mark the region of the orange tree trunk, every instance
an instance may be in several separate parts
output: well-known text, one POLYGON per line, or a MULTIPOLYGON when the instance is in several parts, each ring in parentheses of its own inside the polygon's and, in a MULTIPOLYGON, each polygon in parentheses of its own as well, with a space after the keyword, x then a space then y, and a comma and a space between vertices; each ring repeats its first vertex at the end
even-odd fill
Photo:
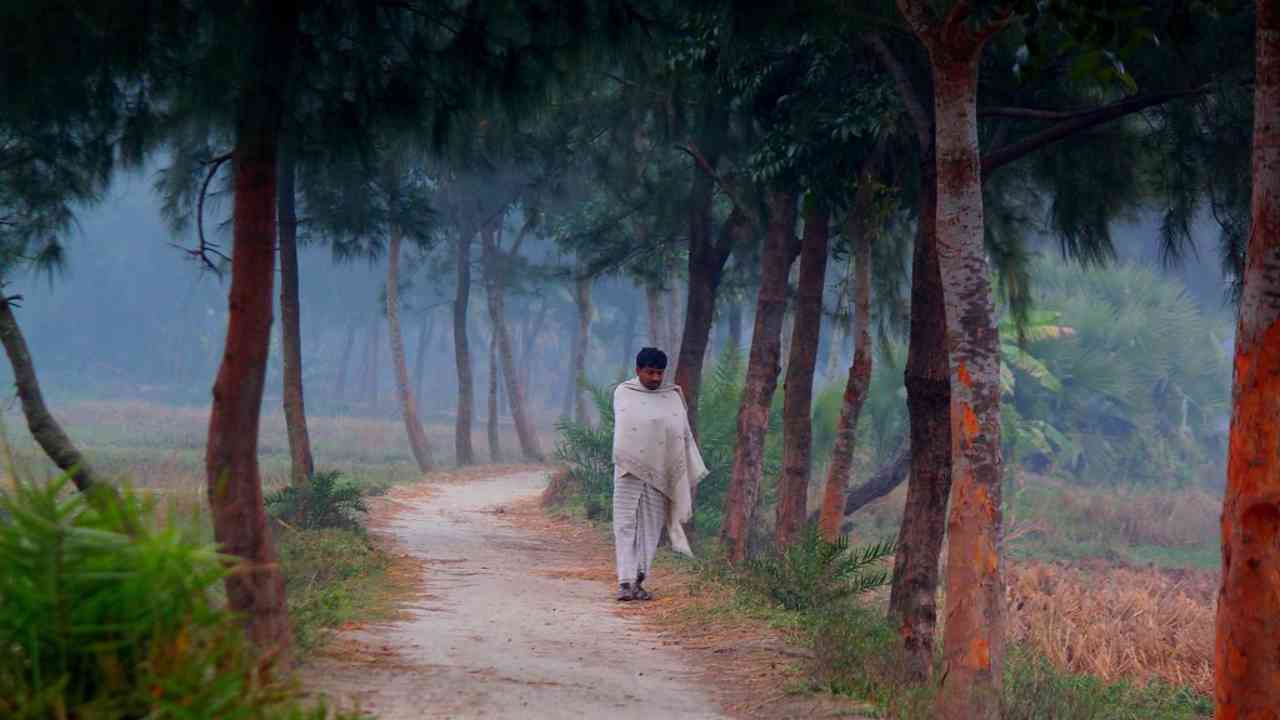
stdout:
POLYGON ((278 210, 281 287, 280 299, 281 317, 281 339, 283 374, 283 402, 291 459, 291 481, 296 486, 307 484, 315 471, 306 418, 301 361, 299 278, 297 246, 297 225, 294 188, 294 163, 290 146, 286 143, 281 146, 279 166, 278 210))
POLYGON ((1257 4, 1254 129, 1252 152, 1252 218, 1245 265, 1236 339, 1227 482, 1221 518, 1222 566, 1216 621, 1215 685, 1216 715, 1220 720, 1273 719, 1280 717, 1280 456, 1280 0, 1259 0, 1257 4))
POLYGON ((472 437, 474 402, 474 387, 467 325, 471 278, 471 251, 473 235, 469 230, 463 230, 457 238, 456 251, 456 289, 453 307, 453 327, 456 369, 458 381, 458 395, 455 434, 455 451, 457 465, 472 464, 475 460, 472 437))
POLYGON ((506 386, 508 402, 524 456, 528 460, 541 461, 543 457, 537 437, 527 417, 524 393, 514 361, 512 344, 505 317, 505 270, 497 243, 495 230, 490 228, 482 231, 482 237, 487 301, 497 352, 506 386))
POLYGON ((259 21, 251 39, 252 66, 262 69, 241 91, 233 156, 234 177, 233 252, 225 350, 214 386, 206 453, 206 472, 215 538, 222 551, 243 561, 225 581, 228 608, 244 617, 248 637, 263 655, 264 664, 285 662, 291 642, 283 578, 268 529, 257 457, 260 413, 270 343, 274 273, 277 148, 281 118, 285 110, 285 86, 297 32, 297 4, 287 1, 258 4, 259 21))
POLYGON ((789 546, 798 538, 806 520, 812 444, 812 391, 820 338, 826 268, 828 256, 829 210, 819 202, 811 200, 805 208, 805 227, 800 253, 800 265, 793 333, 784 387, 783 432, 783 470, 779 482, 776 515, 776 541, 780 547, 789 546))
POLYGON ((962 19, 954 15, 929 44, 934 85, 937 186, 937 246, 946 311, 951 399, 952 486, 948 524, 948 555, 945 586, 947 607, 943 652, 945 672, 936 710, 942 718, 998 718, 1005 638, 1005 615, 1001 546, 1001 491, 1002 469, 999 404, 999 345, 984 238, 976 105, 979 58, 982 43, 969 38, 962 19))
POLYGON ((870 282, 871 234, 865 223, 872 196, 870 174, 865 173, 846 221, 846 233, 853 247, 854 259, 854 303, 853 330, 856 343, 842 402, 832 454, 828 469, 819 521, 821 535, 830 542, 835 542, 841 534, 840 529, 844 515, 845 495, 851 469, 857 426, 867 394, 872 370, 872 356, 870 344, 870 282))
POLYGON ((398 288, 399 276, 399 259, 402 242, 402 232, 399 226, 393 224, 390 229, 387 286, 386 295, 390 348, 395 372, 397 394, 412 453, 421 473, 429 472, 434 464, 429 443, 421 425, 409 380, 399 316, 398 288))
POLYGON ((780 370, 780 336, 786 304, 787 280, 797 249, 792 239, 796 217, 796 193, 787 191, 772 191, 768 196, 769 222, 761 258, 761 279, 746 379, 737 420, 737 436, 732 470, 720 538, 731 562, 739 562, 746 558, 750 533, 762 478, 764 445, 772 400, 780 370))

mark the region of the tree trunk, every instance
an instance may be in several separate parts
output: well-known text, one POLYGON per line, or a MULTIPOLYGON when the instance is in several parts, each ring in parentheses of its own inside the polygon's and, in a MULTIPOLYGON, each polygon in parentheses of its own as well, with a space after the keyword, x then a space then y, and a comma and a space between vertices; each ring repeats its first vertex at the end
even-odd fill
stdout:
POLYGON ((812 406, 813 384, 820 338, 828 252, 829 210, 819 202, 811 201, 806 204, 804 235, 800 253, 800 266, 792 342, 784 386, 783 433, 783 469, 778 488, 776 539, 779 547, 788 547, 799 538, 806 519, 811 465, 812 435, 812 406))
POLYGON ((621 356, 621 367, 624 372, 634 366, 634 358, 639 349, 635 347, 636 330, 639 322, 638 313, 632 312, 626 312, 625 328, 623 332, 623 339, 620 344, 621 356))
POLYGON ((402 240, 402 229, 394 224, 390 226, 389 239, 387 287, 386 291, 387 313, 390 348, 395 373, 398 398, 411 449, 420 471, 426 473, 432 470, 434 463, 429 443, 419 419, 409 378, 399 318, 399 263, 402 240))
POLYGON ((727 322, 728 324, 728 344, 736 351, 740 351, 742 347, 743 335, 742 309, 740 303, 734 302, 729 307, 727 322))
POLYGON ((951 444, 949 355, 946 345, 945 307, 937 254, 936 215, 936 185, 932 153, 927 147, 920 175, 918 225, 913 257, 910 334, 905 380, 910 428, 911 466, 906 502, 900 527, 890 597, 889 616, 898 626, 904 649, 904 666, 908 676, 921 682, 931 675, 937 619, 937 594, 940 558, 951 486, 951 444))
POLYGON ((672 280, 665 291, 666 298, 667 314, 666 312, 668 346, 665 350, 670 358, 668 373, 673 378, 678 374, 681 356, 681 341, 683 333, 680 322, 681 315, 678 289, 676 281, 672 280))
POLYGON ((369 403, 373 414, 378 416, 380 409, 380 369, 381 329, 382 331, 381 318, 375 318, 373 334, 369 355, 368 383, 369 403))
POLYGON ((507 398, 523 454, 527 460, 540 461, 544 458, 536 434, 527 417, 523 391, 514 361, 510 334, 506 326, 504 301, 505 269, 495 237, 495 229, 488 228, 482 231, 482 237, 488 306, 507 392, 507 398))
POLYGON ((980 42, 968 38, 968 30, 954 27, 964 20, 949 20, 930 45, 934 87, 937 182, 937 247, 945 301, 951 390, 952 492, 948 521, 948 555, 946 573, 947 621, 944 626, 944 678, 936 707, 943 718, 998 718, 1005 640, 1005 601, 1002 575, 1001 516, 1002 465, 1000 435, 999 341, 984 240, 976 103, 980 42))
POLYGON ((1226 488, 1221 519, 1222 561, 1216 620, 1215 667, 1215 718, 1274 718, 1280 705, 1280 650, 1280 554, 1276 553, 1280 530, 1280 358, 1280 0, 1258 0, 1256 14, 1256 76, 1252 162, 1252 214, 1236 336, 1232 414, 1226 488))
POLYGON ((796 249, 792 238, 796 217, 796 196, 794 192, 771 191, 768 196, 769 222, 761 258, 761 277, 753 335, 737 424, 737 437, 732 474, 726 500, 725 516, 720 536, 731 562, 738 563, 745 559, 763 470, 762 461, 771 405, 779 374, 780 334, 786 304, 787 282, 796 249))
POLYGON ((286 142, 282 147, 279 167, 280 177, 278 192, 279 247, 281 272, 281 339, 283 374, 283 402, 291 459, 291 480, 293 485, 302 486, 309 482, 315 470, 306 418, 302 375, 297 237, 294 184, 294 165, 291 146, 286 142))
POLYGON ((697 432, 697 407, 707 348, 715 316, 716 300, 724 269, 733 248, 749 230, 747 219, 740 210, 735 207, 721 229, 719 241, 713 244, 707 236, 696 242, 691 236, 688 267, 689 278, 685 321, 674 383, 681 387, 687 402, 690 426, 697 432))
POLYGON ((0 285, 0 338, 12 367, 17 392, 30 433, 46 454, 60 470, 67 474, 76 487, 91 500, 96 501, 117 493, 114 488, 100 481, 88 463, 50 412, 45 404, 32 358, 25 340, 12 309, 13 300, 2 295, 4 286, 0 285))
POLYGON ((648 316, 648 333, 650 346, 665 350, 666 341, 665 336, 665 325, 662 315, 662 294, 659 287, 650 286, 645 288, 648 316))
POLYGON ((260 17, 250 46, 250 66, 261 69, 241 90, 233 162, 234 173, 233 252, 225 350, 212 392, 212 403, 206 449, 206 472, 215 539, 221 551, 244 562, 224 579, 228 608, 245 619, 247 637, 262 653, 264 670, 276 662, 287 667, 290 633, 283 578, 268 528, 257 456, 261 405, 270 343, 273 303, 277 148, 286 95, 286 85, 297 33, 297 3, 287 1, 257 4, 260 17))
POLYGON ((467 229, 459 234, 456 247, 456 290, 453 308, 453 327, 456 371, 458 380, 458 402, 455 432, 455 452, 458 465, 474 464, 475 458, 472 442, 472 431, 474 404, 474 390, 467 324, 471 281, 471 253, 473 234, 467 229))
MULTIPOLYGON (((572 419, 574 414, 575 399, 578 392, 576 373, 571 352, 570 362, 566 364, 565 386, 561 398, 561 405, 559 415, 561 419, 572 419)), ((579 328, 575 311, 574 322, 570 323, 568 327, 571 340, 571 348, 577 348, 579 328)))
POLYGON ((435 325, 430 312, 424 312, 422 322, 416 354, 414 378, 414 398, 417 407, 422 408, 422 394, 424 383, 425 361, 431 339, 434 333, 435 325))
POLYGON ((489 373, 487 430, 490 459, 491 463, 501 462, 502 457, 499 430, 499 405, 498 401, 499 377, 496 332, 489 342, 489 373))
POLYGON ((575 297, 579 322, 575 337, 575 345, 572 365, 574 374, 574 420, 579 423, 587 422, 589 415, 587 397, 579 385, 586 376, 586 362, 589 345, 592 310, 591 300, 592 278, 583 276, 576 279, 575 288, 575 297))
POLYGON ((354 320, 348 323, 346 337, 340 357, 338 367, 334 393, 337 401, 342 402, 345 396, 346 386, 351 354, 354 343, 356 331, 356 324, 354 320))
MULTIPOLYGON (((845 496, 856 441, 857 427, 869 387, 873 361, 870 332, 870 275, 872 236, 867 221, 872 196, 871 183, 872 173, 866 172, 846 220, 846 234, 854 252, 853 329, 856 343, 842 402, 832 454, 828 469, 820 518, 820 532, 831 543, 839 539, 844 512, 845 496)), ((839 343, 832 341, 832 348, 838 348, 839 343)))

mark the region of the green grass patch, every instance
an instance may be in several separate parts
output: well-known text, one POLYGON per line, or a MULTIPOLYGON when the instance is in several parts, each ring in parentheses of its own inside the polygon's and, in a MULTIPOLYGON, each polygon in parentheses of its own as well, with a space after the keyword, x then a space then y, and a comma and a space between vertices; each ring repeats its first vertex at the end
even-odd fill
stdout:
POLYGON ((297 652, 301 657, 323 643, 330 630, 348 622, 386 616, 392 609, 391 589, 387 571, 390 564, 388 555, 373 544, 368 536, 358 531, 338 529, 284 531, 278 538, 278 549, 286 580, 286 594, 297 652))

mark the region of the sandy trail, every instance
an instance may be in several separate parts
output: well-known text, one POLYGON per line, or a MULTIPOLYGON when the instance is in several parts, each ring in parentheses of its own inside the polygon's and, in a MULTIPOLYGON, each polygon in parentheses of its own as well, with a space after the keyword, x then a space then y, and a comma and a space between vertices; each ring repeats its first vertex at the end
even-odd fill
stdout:
POLYGON ((445 486, 426 500, 413 501, 387 528, 403 548, 426 564, 424 599, 410 609, 406 620, 341 635, 379 649, 395 661, 353 665, 335 657, 320 660, 304 671, 304 682, 349 707, 356 706, 385 720, 405 718, 724 718, 683 657, 662 646, 640 622, 614 612, 614 601, 602 583, 539 574, 538 569, 564 565, 571 550, 502 521, 501 512, 512 503, 539 494, 548 481, 545 472, 527 472, 445 486))

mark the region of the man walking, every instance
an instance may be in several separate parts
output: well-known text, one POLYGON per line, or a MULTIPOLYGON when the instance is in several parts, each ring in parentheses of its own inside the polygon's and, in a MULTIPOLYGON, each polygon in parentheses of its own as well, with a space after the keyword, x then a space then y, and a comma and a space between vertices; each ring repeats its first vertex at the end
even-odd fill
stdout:
POLYGON ((636 361, 636 377, 618 385, 614 392, 614 416, 613 456, 614 466, 613 519, 620 601, 649 600, 653 596, 641 586, 650 569, 665 524, 674 551, 693 557, 681 524, 692 518, 692 498, 697 485, 708 473, 693 436, 683 395, 678 386, 663 384, 668 357, 659 349, 646 347, 639 352, 636 361))

